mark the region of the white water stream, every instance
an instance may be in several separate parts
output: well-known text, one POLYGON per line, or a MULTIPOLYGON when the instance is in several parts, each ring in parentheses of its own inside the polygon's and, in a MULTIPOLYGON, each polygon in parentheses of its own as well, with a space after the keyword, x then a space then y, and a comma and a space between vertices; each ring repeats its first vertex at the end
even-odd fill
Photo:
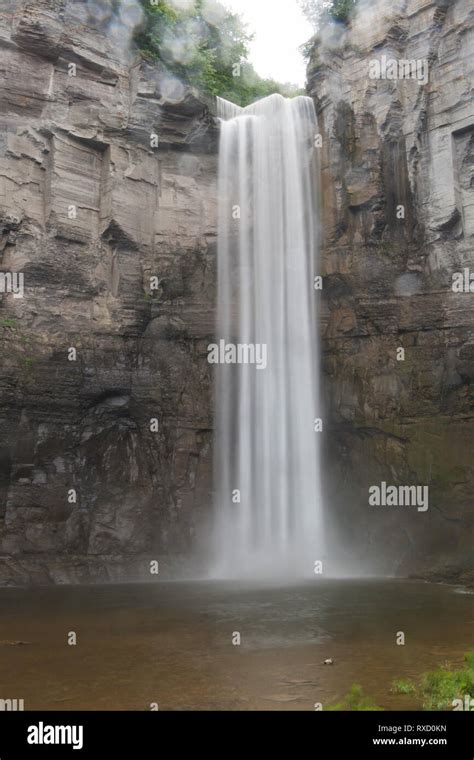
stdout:
POLYGON ((321 416, 319 398, 319 351, 316 307, 318 295, 314 288, 317 262, 317 192, 314 139, 317 127, 313 101, 306 97, 287 99, 275 94, 243 109, 218 98, 218 115, 222 118, 219 160, 218 315, 215 360, 216 393, 215 460, 215 513, 214 574, 221 577, 311 574, 323 551, 322 498, 319 449, 321 433, 315 431, 315 420, 321 416))

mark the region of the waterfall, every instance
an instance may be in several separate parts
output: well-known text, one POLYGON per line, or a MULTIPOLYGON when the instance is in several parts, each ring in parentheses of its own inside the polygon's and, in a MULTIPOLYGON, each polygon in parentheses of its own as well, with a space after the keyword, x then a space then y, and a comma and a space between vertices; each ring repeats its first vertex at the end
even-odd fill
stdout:
POLYGON ((317 131, 313 101, 305 96, 289 99, 273 94, 243 109, 218 98, 218 115, 221 119, 219 164, 218 296, 216 344, 209 347, 209 361, 215 362, 215 425, 214 458, 215 501, 214 573, 222 578, 279 574, 309 575, 322 557, 322 504, 320 480, 319 441, 321 435, 314 421, 321 416, 319 400, 319 361, 315 279, 317 248, 317 200, 314 139, 317 131))

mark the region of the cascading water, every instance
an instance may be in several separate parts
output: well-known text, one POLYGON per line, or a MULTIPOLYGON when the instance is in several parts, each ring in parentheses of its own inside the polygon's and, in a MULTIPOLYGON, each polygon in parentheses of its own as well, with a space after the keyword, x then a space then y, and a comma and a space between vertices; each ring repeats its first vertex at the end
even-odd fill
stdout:
POLYGON ((218 296, 217 342, 212 348, 216 364, 215 457, 215 574, 221 578, 278 574, 304 575, 312 573, 315 562, 322 559, 322 508, 319 455, 319 436, 315 422, 319 415, 319 357, 314 281, 317 250, 317 224, 314 138, 317 130, 314 106, 310 97, 285 98, 274 94, 243 109, 218 98, 218 114, 221 119, 219 170, 218 296))

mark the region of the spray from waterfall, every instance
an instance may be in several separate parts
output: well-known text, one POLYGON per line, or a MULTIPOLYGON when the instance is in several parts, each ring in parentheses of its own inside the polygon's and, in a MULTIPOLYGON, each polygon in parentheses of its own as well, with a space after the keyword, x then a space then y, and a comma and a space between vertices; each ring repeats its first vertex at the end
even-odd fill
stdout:
POLYGON ((319 442, 320 438, 319 363, 315 282, 317 254, 317 193, 314 140, 317 129, 313 101, 306 97, 287 99, 274 94, 243 109, 218 98, 218 115, 222 118, 219 161, 218 306, 216 345, 211 347, 216 374, 214 574, 221 577, 280 575, 310 575, 323 556, 323 531, 319 442))

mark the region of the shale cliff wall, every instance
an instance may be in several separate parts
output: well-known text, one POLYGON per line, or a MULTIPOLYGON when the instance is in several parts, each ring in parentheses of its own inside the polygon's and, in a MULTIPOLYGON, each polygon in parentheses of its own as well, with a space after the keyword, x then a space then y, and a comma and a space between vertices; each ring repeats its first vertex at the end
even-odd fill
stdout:
POLYGON ((0 308, 1 371, 0 400, 0 583, 100 581, 149 577, 151 559, 161 560, 160 573, 170 572, 195 547, 202 508, 211 502, 211 381, 206 349, 213 325, 215 275, 217 127, 204 102, 156 66, 141 64, 129 56, 126 38, 113 36, 114 28, 87 14, 87 3, 57 0, 3 2, 0 17, 0 191, 1 271, 24 273, 24 298, 2 294, 0 308))
MULTIPOLYGON (((181 572, 206 536, 212 493, 212 378, 206 350, 215 328, 217 127, 204 98, 172 79, 161 69, 131 58, 123 38, 105 21, 87 15, 83 0, 5 0, 0 15, 0 272, 24 274, 24 298, 4 293, 0 305, 0 583, 90 582, 150 577, 150 560, 159 560, 161 574, 181 572)), ((474 267, 474 11, 470 0, 361 3, 352 27, 327 29, 314 44, 309 70, 309 91, 316 103, 322 140, 322 314, 325 409, 324 441, 327 509, 334 538, 330 553, 344 567, 472 582, 474 464, 474 293, 453 293, 452 275, 474 267), (382 482, 397 485, 429 485, 429 509, 423 513, 411 507, 369 506, 367 489, 382 482), (428 61, 429 81, 370 79, 371 61, 386 59, 428 61)))
POLYGON ((474 472, 474 292, 453 293, 453 274, 469 269, 474 274, 474 9, 471 0, 411 0, 361 3, 350 29, 327 28, 313 46, 309 72, 309 91, 316 103, 322 140, 323 273, 324 382, 329 429, 325 455, 327 459, 327 503, 345 545, 341 560, 354 554, 363 566, 384 572, 412 573, 440 579, 473 578, 474 472), (429 509, 423 513, 412 507, 368 506, 368 488, 384 481, 389 485, 429 485, 429 509), (381 59, 420 62, 418 79, 374 79, 373 62, 381 59), (428 65, 429 79, 423 82, 423 61, 428 65))

